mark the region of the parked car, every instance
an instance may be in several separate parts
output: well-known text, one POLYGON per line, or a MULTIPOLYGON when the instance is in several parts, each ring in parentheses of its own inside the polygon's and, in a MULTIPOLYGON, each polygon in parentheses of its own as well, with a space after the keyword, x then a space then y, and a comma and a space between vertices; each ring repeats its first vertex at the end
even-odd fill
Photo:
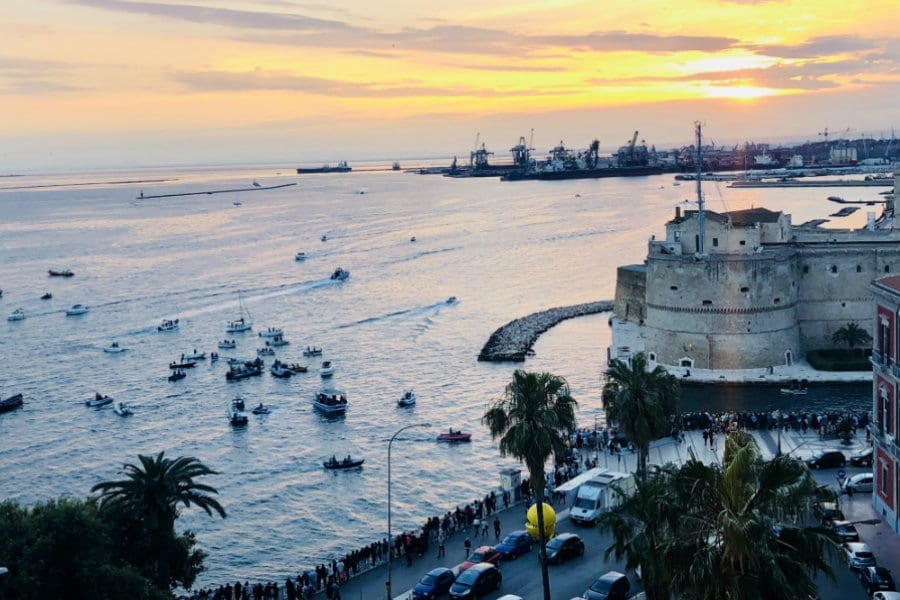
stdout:
POLYGON ((625 600, 630 590, 630 583, 626 575, 616 571, 609 571, 595 580, 591 585, 584 593, 582 597, 588 600, 625 600))
POLYGON ((890 591, 877 591, 872 596, 873 600, 900 600, 900 592, 890 591))
POLYGON ((449 591, 449 598, 453 600, 473 600, 481 597, 487 592, 499 589, 502 582, 502 576, 497 566, 490 563, 477 563, 459 575, 449 591))
POLYGON ((496 548, 501 555, 503 559, 508 560, 514 559, 532 550, 533 544, 533 540, 526 530, 519 530, 509 533, 496 548))
POLYGON ((871 493, 873 489, 873 475, 870 471, 866 473, 859 473, 852 476, 843 482, 842 487, 842 491, 850 496, 854 493, 871 493))
POLYGON ((813 469, 822 468, 831 468, 844 467, 846 464, 846 458, 842 451, 836 450, 820 450, 814 454, 805 461, 808 466, 813 469))
POLYGON ((579 535, 572 533, 561 533, 547 542, 546 547, 546 557, 548 564, 559 564, 570 558, 583 555, 585 550, 585 544, 579 535))
POLYGON ((841 539, 844 542, 858 542, 860 538, 857 530, 854 525, 850 522, 842 520, 836 520, 831 523, 831 526, 835 532, 841 539))
POLYGON ((859 576, 861 582, 866 589, 867 594, 871 596, 877 591, 895 591, 895 583, 891 571, 887 568, 875 566, 871 566, 860 570, 859 576))
POLYGON ((414 587, 412 596, 413 600, 433 600, 447 593, 454 582, 456 577, 451 569, 444 567, 438 567, 427 572, 414 587))
POLYGON ((480 546, 474 550, 464 562, 459 565, 459 574, 474 565, 483 562, 487 562, 498 566, 502 558, 502 556, 494 546, 480 546))
POLYGON ((834 502, 821 502, 814 505, 813 511, 817 518, 819 518, 823 525, 830 526, 834 521, 845 520, 845 517, 843 513, 834 502))
POLYGON ((876 560, 874 555, 870 548, 867 544, 858 542, 846 542, 844 546, 848 559, 851 570, 857 570, 872 566, 876 566, 876 560))
POLYGON ((855 454, 850 457, 850 462, 852 466, 863 467, 868 467, 872 466, 873 454, 873 448, 870 447, 855 454))

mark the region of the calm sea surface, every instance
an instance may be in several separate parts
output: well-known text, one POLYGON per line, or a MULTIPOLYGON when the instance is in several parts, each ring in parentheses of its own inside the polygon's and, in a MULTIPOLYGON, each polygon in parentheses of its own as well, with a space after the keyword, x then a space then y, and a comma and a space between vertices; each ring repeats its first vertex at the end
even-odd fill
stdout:
MULTIPOLYGON (((499 396, 517 365, 477 363, 478 352, 493 330, 512 319, 546 308, 612 298, 617 265, 643 261, 650 235, 662 236, 676 204, 695 193, 691 185, 674 186, 672 177, 505 183, 495 179, 452 179, 391 171, 298 176, 286 166, 76 174, 0 178, 0 308, 4 316, 20 306, 29 313, 25 321, 0 323, 0 394, 25 393, 25 409, 0 416, 0 496, 28 504, 64 495, 85 496, 96 482, 120 477, 122 465, 142 454, 192 455, 222 473, 209 479, 229 515, 225 521, 188 509, 178 526, 193 528, 209 555, 200 585, 236 579, 278 579, 386 536, 388 439, 404 425, 429 422, 432 429, 411 429, 394 442, 392 452, 392 511, 394 532, 419 526, 425 518, 480 497, 499 482, 499 469, 517 464, 502 458, 479 420, 487 403, 499 396), (168 383, 168 363, 193 349, 250 359, 264 342, 256 334, 267 327, 282 327, 290 344, 277 352, 282 360, 310 364, 310 372, 282 381, 267 374, 237 383, 225 382, 226 362, 201 361, 183 381, 168 383), (309 403, 324 383, 345 391, 351 404, 345 417, 327 421, 309 403), (252 417, 248 427, 234 430, 226 420, 226 406, 237 395, 273 406, 272 414, 252 417), (84 404, 97 390, 128 402, 136 412, 128 419, 84 404), (140 200, 136 196, 252 187, 254 180, 262 186, 297 183, 284 189, 140 200), (334 473, 321 468, 324 458, 349 454, 367 459, 361 472, 334 473), (321 345, 337 371, 331 383, 318 377, 318 361, 301 356, 306 345, 321 345), (253 316, 254 332, 226 335, 225 322, 239 316, 238 293, 253 316), (436 433, 451 426, 473 432, 472 444, 451 446, 435 442, 436 433), (415 390, 418 405, 399 409, 395 400, 407 387, 415 390), (66 318, 63 310, 77 302, 90 306, 88 315, 66 318), (346 283, 331 282, 328 275, 339 265, 352 272, 346 283), (163 318, 181 320, 178 332, 156 332, 163 318), (216 350, 217 340, 237 338, 237 350, 216 350), (73 278, 48 278, 50 268, 74 270, 73 278), (121 355, 101 351, 114 340, 129 350, 121 355), (299 250, 310 256, 303 263, 293 260, 299 250)), ((588 428, 601 416, 599 390, 609 336, 606 314, 566 321, 540 338, 525 368, 565 375, 579 404, 578 420, 588 428)), ((717 211, 763 206, 791 213, 796 224, 835 211, 826 190, 739 190, 709 183, 707 202, 717 211)), ((685 410, 785 405, 769 391, 713 390, 686 396, 685 410)), ((870 393, 864 386, 821 391, 803 400, 803 407, 868 408, 870 393)), ((877 198, 877 190, 857 188, 842 193, 848 199, 877 198)), ((866 221, 863 210, 840 225, 857 227, 866 221)))

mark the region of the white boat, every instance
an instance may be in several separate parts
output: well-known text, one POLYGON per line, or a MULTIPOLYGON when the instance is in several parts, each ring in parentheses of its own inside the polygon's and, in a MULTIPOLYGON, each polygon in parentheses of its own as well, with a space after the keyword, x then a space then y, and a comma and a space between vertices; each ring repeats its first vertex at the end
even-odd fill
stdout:
POLYGON ((335 415, 342 414, 346 411, 348 404, 345 393, 335 389, 325 389, 318 392, 312 403, 315 408, 328 415, 335 415))
POLYGON ((186 353, 182 355, 182 361, 187 360, 199 360, 197 359, 205 360, 207 356, 205 352, 198 352, 195 348, 192 353, 186 353))
POLYGON ((244 306, 241 297, 239 296, 240 317, 238 319, 228 322, 226 328, 226 333, 235 333, 247 331, 252 329, 252 323, 249 311, 244 306))
POLYGON ((71 316, 82 315, 88 312, 89 308, 81 304, 76 304, 71 307, 65 311, 66 316, 71 316))
POLYGON ((314 346, 312 347, 307 346, 306 350, 303 351, 303 356, 308 357, 319 356, 323 353, 322 348, 318 348, 314 346))
POLYGON ((158 327, 158 332, 173 331, 179 329, 179 319, 170 320, 168 319, 163 319, 161 324, 158 327))
POLYGON ((267 345, 266 347, 260 348, 257 349, 257 356, 275 356, 275 351, 272 347, 267 345))
POLYGON ((103 351, 107 353, 119 353, 123 352, 127 350, 126 348, 120 346, 118 342, 112 342, 108 347, 104 347, 103 351))
POLYGON ((227 340, 219 341, 217 345, 219 349, 236 349, 236 340, 227 340))
POLYGON ((331 275, 330 278, 332 280, 343 281, 347 279, 350 275, 349 271, 345 270, 339 266, 331 275))
POLYGON ((241 426, 245 425, 249 422, 249 418, 245 410, 244 400, 238 397, 232 400, 228 408, 228 415, 229 421, 232 426, 241 426))
POLYGON ((263 331, 259 332, 258 336, 264 338, 272 338, 284 335, 283 334, 283 329, 270 327, 263 331))
POLYGON ((98 391, 93 397, 85 401, 85 405, 92 407, 100 407, 109 404, 113 403, 114 399, 107 395, 101 395, 98 391))
POLYGON ((114 412, 119 415, 125 417, 133 414, 133 409, 124 402, 122 401, 115 401, 113 408, 114 412))
POLYGON ((285 346, 290 344, 289 340, 284 339, 282 335, 278 334, 270 341, 266 344, 275 347, 280 347, 285 346))
POLYGON ((26 317, 26 313, 22 308, 18 308, 8 315, 7 320, 10 321, 15 321, 24 320, 26 317))
POLYGON ((398 406, 403 407, 407 407, 415 405, 416 401, 416 397, 412 390, 406 390, 403 394, 397 401, 398 406))
POLYGON ((301 251, 302 252, 297 252, 295 255, 295 261, 302 261, 306 259, 307 257, 306 253, 301 251))
POLYGON ((330 361, 326 360, 325 362, 324 360, 320 369, 320 373, 321 377, 325 378, 330 377, 334 374, 334 364, 330 361))

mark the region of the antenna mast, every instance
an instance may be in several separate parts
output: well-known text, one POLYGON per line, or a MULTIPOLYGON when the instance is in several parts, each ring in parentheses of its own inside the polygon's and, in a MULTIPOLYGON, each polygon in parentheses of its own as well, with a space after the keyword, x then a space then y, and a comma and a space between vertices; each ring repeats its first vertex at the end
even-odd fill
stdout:
POLYGON ((698 205, 698 231, 697 252, 701 257, 704 253, 704 204, 701 185, 702 163, 702 126, 699 121, 695 121, 697 153, 696 162, 697 199, 698 205))

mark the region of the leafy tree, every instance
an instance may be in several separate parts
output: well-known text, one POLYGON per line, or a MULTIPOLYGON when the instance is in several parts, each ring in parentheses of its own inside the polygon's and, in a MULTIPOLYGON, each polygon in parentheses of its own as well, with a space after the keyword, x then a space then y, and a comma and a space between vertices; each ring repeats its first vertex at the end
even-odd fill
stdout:
POLYGON ((564 378, 548 373, 536 373, 516 370, 502 397, 491 405, 484 414, 483 421, 488 427, 493 439, 500 438, 499 448, 501 456, 511 455, 524 462, 528 470, 533 493, 535 497, 538 521, 540 557, 544 600, 550 600, 549 574, 546 559, 546 540, 543 515, 544 487, 544 466, 551 454, 562 454, 565 450, 564 435, 575 428, 576 422, 574 412, 577 403, 570 393, 568 384, 564 378))
POLYGON ((668 598, 668 593, 688 600, 785 600, 808 597, 816 592, 814 575, 818 570, 835 579, 829 560, 841 552, 835 534, 823 528, 806 526, 803 509, 812 501, 828 495, 814 481, 801 461, 787 455, 764 462, 751 436, 729 435, 726 444, 726 459, 722 465, 705 465, 693 456, 681 467, 668 467, 655 470, 645 483, 639 485, 639 495, 625 500, 621 512, 601 519, 601 526, 613 533, 614 542, 608 551, 627 558, 629 566, 641 565, 644 586, 653 600, 668 598), (644 498, 648 494, 657 504, 644 498))
POLYGON ((602 400, 608 419, 618 421, 638 451, 638 475, 642 477, 646 470, 650 443, 671 432, 670 417, 675 414, 680 393, 680 385, 677 379, 660 366, 648 371, 646 354, 640 353, 631 358, 631 364, 615 358, 605 373, 605 382, 602 393, 602 400))
POLYGON ((126 479, 99 483, 91 488, 92 492, 100 492, 100 511, 115 514, 120 518, 130 518, 138 521, 131 533, 134 539, 140 539, 141 533, 146 532, 149 554, 155 560, 153 578, 158 588, 167 590, 174 584, 190 585, 199 570, 203 554, 192 553, 193 537, 190 533, 180 537, 176 536, 174 524, 180 513, 178 507, 196 505, 210 515, 216 512, 223 518, 227 515, 219 502, 210 495, 219 493, 214 487, 195 481, 200 477, 218 474, 193 457, 166 458, 161 451, 156 457, 139 455, 140 465, 128 464, 124 466, 126 479), (195 564, 173 572, 173 564, 179 556, 195 564))
POLYGON ((854 347, 863 346, 871 343, 872 339, 869 333, 855 322, 850 322, 842 326, 835 331, 832 336, 832 343, 839 344, 846 344, 852 353, 854 347))
POLYGON ((162 600, 166 596, 155 589, 150 579, 144 577, 117 554, 108 523, 98 515, 95 503, 89 500, 63 498, 38 505, 28 509, 11 502, 0 503, 0 562, 10 570, 0 578, 0 597, 27 600, 42 600, 48 598, 90 598, 100 600, 162 600))

